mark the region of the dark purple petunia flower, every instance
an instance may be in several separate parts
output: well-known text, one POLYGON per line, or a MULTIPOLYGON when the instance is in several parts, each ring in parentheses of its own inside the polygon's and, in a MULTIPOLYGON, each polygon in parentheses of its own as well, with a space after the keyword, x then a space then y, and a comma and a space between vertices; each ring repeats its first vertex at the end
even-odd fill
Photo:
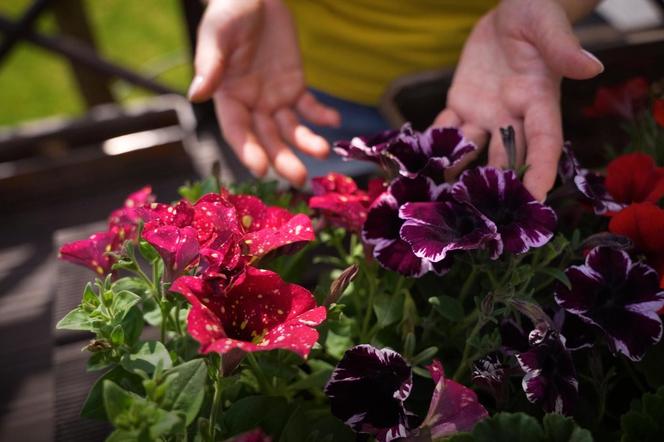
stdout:
POLYGON ((458 129, 449 127, 443 128, 430 128, 423 132, 419 132, 412 129, 408 123, 402 129, 400 134, 385 147, 384 151, 385 155, 397 163, 401 175, 412 178, 422 174, 441 184, 444 180, 444 170, 458 163, 464 156, 477 149, 475 145, 464 137, 458 129))
POLYGON ((572 183, 581 195, 583 200, 592 205, 594 212, 600 215, 609 212, 616 212, 622 210, 625 206, 619 203, 610 195, 605 186, 605 177, 590 171, 581 167, 572 150, 570 143, 565 143, 559 164, 558 173, 563 183, 572 183))
POLYGON ((400 230, 400 235, 402 239, 409 243, 415 256, 437 263, 447 258, 449 253, 455 250, 471 250, 478 249, 485 243, 496 239, 496 226, 473 207, 467 204, 457 202, 450 194, 446 193, 442 201, 407 203, 400 207, 399 216, 405 221, 400 230))
POLYGON ((458 201, 467 203, 473 206, 494 224, 499 235, 496 240, 490 244, 493 257, 497 258, 504 250, 511 253, 523 253, 534 247, 539 247, 545 244, 552 238, 556 223, 556 215, 552 209, 537 202, 518 179, 514 171, 510 170, 502 170, 491 167, 479 167, 464 172, 457 183, 453 187, 453 195, 458 201))
POLYGON ((506 400, 508 392, 510 371, 510 367, 505 364, 501 361, 501 357, 499 353, 491 353, 480 359, 474 362, 471 373, 471 377, 473 384, 489 393, 496 401, 496 403, 502 403, 506 400))
POLYGON ((393 181, 388 190, 376 199, 370 208, 362 231, 362 235, 365 242, 374 246, 373 255, 383 267, 411 277, 419 277, 430 271, 441 274, 447 271, 452 262, 448 259, 435 263, 418 257, 413 253, 411 246, 400 237, 400 229, 404 222, 399 216, 399 208, 404 204, 410 202, 424 202, 435 201, 447 187, 446 185, 437 186, 429 179, 421 176, 413 179, 404 177, 400 177, 393 181))
POLYGON ((598 327, 608 340, 609 346, 614 353, 621 353, 634 361, 640 360, 650 346, 660 341, 662 334, 662 323, 657 313, 664 305, 664 291, 660 289, 657 273, 650 267, 640 262, 633 263, 626 252, 603 247, 595 247, 587 256, 584 265, 570 267, 565 272, 571 283, 571 290, 561 284, 557 286, 555 293, 556 302, 569 313, 577 316, 587 323, 598 327))
POLYGON ((346 161, 353 160, 369 161, 371 162, 380 163, 381 153, 390 142, 399 134, 399 130, 388 130, 369 136, 359 136, 355 137, 350 140, 341 140, 334 143, 334 151, 346 161))
POLYGON ((557 331, 545 328, 534 328, 529 335, 530 350, 515 355, 519 364, 525 373, 522 383, 522 387, 529 401, 539 405, 547 412, 553 412, 565 414, 570 414, 578 396, 578 382, 576 378, 576 373, 571 356, 565 345, 565 340, 557 331))
POLYGON ((325 388, 325 393, 330 400, 332 414, 342 420, 355 431, 373 435, 378 441, 387 442, 407 436, 409 432, 408 423, 408 416, 403 403, 410 394, 412 386, 412 374, 410 366, 399 354, 389 349, 379 349, 365 344, 353 347, 347 351, 333 372, 325 388))

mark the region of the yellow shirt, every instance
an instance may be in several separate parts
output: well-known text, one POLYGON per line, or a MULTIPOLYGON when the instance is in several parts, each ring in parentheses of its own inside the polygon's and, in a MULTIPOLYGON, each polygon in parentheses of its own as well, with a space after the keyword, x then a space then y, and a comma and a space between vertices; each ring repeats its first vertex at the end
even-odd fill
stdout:
POLYGON ((390 82, 404 75, 451 66, 456 63, 464 42, 476 21, 499 0, 286 0, 296 21, 304 63, 305 74, 309 85, 326 93, 358 103, 376 105, 390 82))

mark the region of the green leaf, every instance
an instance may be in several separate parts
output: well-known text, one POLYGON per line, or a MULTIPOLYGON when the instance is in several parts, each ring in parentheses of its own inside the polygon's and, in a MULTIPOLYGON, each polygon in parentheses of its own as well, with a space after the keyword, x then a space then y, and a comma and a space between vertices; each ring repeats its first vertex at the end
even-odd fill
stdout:
POLYGON ((164 398, 163 405, 163 409, 180 411, 184 413, 187 425, 194 421, 202 405, 205 393, 205 386, 207 378, 207 368, 203 359, 195 359, 167 370, 165 374, 172 378, 164 398))
POLYGON ((472 432, 474 442, 511 442, 520 441, 537 442, 544 441, 544 432, 538 421, 534 418, 524 413, 500 413, 477 423, 472 432))
POLYGON ((395 294, 381 294, 374 297, 373 309, 377 319, 378 328, 381 329, 395 323, 401 319, 403 311, 403 293, 397 293, 395 294))
POLYGON ((155 341, 147 341, 142 344, 134 354, 125 354, 121 360, 121 364, 125 370, 134 373, 138 373, 143 372, 150 375, 154 372, 158 364, 161 364, 162 369, 168 369, 172 367, 172 361, 167 349, 161 342, 155 341))
POLYGON ((154 423, 149 427, 149 432, 150 440, 159 440, 161 436, 172 434, 181 433, 185 431, 184 419, 184 415, 180 413, 170 412, 160 409, 155 409, 153 416, 154 423))
POLYGON ((661 340, 648 351, 643 359, 640 363, 636 363, 635 365, 644 375, 649 385, 654 388, 664 385, 664 370, 661 368, 664 367, 664 340, 661 340))
POLYGON ((462 320, 464 317, 464 310, 462 305, 458 299, 445 295, 439 295, 441 296, 429 298, 429 301, 440 315, 449 320, 455 322, 462 320))
POLYGON ((90 331, 94 330, 90 322, 88 313, 82 309, 82 308, 78 307, 66 314, 56 325, 56 329, 77 330, 81 330, 90 331))
POLYGON ((103 399, 106 412, 109 419, 114 425, 118 426, 118 418, 131 408, 131 406, 134 401, 145 401, 143 398, 122 388, 110 380, 103 380, 103 399))
POLYGON ((112 291, 115 293, 125 290, 141 296, 144 300, 150 298, 150 287, 146 281, 141 278, 137 277, 123 277, 114 282, 111 287, 112 291))
POLYGON ((108 442, 129 442, 138 441, 138 435, 134 432, 118 429, 111 433, 105 441, 108 442))
POLYGON ((285 398, 265 396, 259 395, 246 397, 235 402, 223 415, 223 422, 222 426, 226 431, 229 436, 236 435, 253 429, 259 427, 263 429, 266 433, 274 436, 274 440, 277 440, 292 411, 292 410, 285 398))
POLYGON ((571 283, 565 272, 557 268, 550 267, 547 267, 539 269, 539 273, 543 273, 555 279, 560 282, 564 285, 569 289, 571 289, 571 283))
POLYGON ((123 345, 125 340, 124 331, 121 325, 116 325, 113 329, 110 336, 111 344, 116 347, 119 347, 123 345))
POLYGON ((632 409, 621 417, 621 426, 623 433, 621 442, 660 442, 664 432, 664 387, 660 387, 656 393, 645 393, 640 400, 633 405, 632 409))
POLYGON ((104 407, 103 398, 103 382, 108 379, 124 389, 137 394, 143 394, 142 379, 138 376, 125 370, 120 366, 116 366, 98 379, 93 385, 80 412, 81 417, 103 420, 109 420, 104 407))
POLYGON ((138 248, 141 255, 146 261, 150 263, 160 258, 159 254, 153 246, 144 240, 140 240, 138 248))
POLYGON ((111 306, 112 311, 116 317, 123 318, 129 310, 141 300, 141 297, 127 290, 122 290, 114 294, 111 306))
POLYGON ((338 359, 341 359, 344 353, 353 345, 353 341, 351 337, 347 335, 339 335, 335 333, 331 330, 329 330, 325 342, 325 346, 329 354, 338 359))
POLYGON ((546 442, 592 442, 593 438, 589 430, 581 428, 575 423, 573 419, 557 414, 546 414, 543 419, 543 423, 546 442))
POLYGON ((131 308, 122 321, 121 325, 124 332, 124 343, 128 346, 133 347, 137 342, 141 335, 145 322, 141 311, 137 305, 131 308))

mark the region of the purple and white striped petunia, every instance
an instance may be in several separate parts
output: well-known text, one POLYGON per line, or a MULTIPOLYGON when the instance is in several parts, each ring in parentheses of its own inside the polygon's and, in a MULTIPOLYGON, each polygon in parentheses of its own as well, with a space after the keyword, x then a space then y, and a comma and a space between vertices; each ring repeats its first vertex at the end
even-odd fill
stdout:
POLYGON ((565 414, 570 414, 578 396, 578 382, 576 378, 576 373, 570 353, 565 346, 565 340, 557 331, 549 329, 542 329, 534 328, 528 336, 530 350, 515 355, 519 364, 525 373, 522 383, 522 387, 528 400, 533 403, 540 405, 544 411, 565 414))
POLYGON ((477 146, 465 138, 458 129, 450 127, 436 128, 430 128, 423 132, 419 132, 412 129, 408 123, 402 127, 401 133, 384 148, 385 155, 397 163, 401 175, 412 178, 422 174, 441 184, 444 180, 444 170, 458 163, 466 155, 476 150, 477 146))
POLYGON ((335 141, 333 150, 346 161, 353 160, 367 161, 379 163, 382 152, 390 142, 392 142, 399 133, 399 130, 388 130, 369 136, 357 136, 349 140, 335 141))
POLYGON ((472 206, 455 201, 448 192, 444 201, 407 203, 400 207, 399 216, 405 221, 400 230, 400 237, 410 245, 415 256, 436 263, 447 258, 450 252, 457 250, 472 250, 480 248, 483 244, 496 239, 496 226, 472 206))
POLYGON ((515 172, 511 170, 502 170, 491 167, 479 167, 464 172, 457 183, 453 187, 452 193, 458 201, 468 203, 477 209, 494 224, 498 234, 496 240, 490 244, 493 258, 497 258, 504 250, 511 253, 523 253, 532 248, 543 246, 552 238, 557 219, 553 210, 537 201, 528 191, 519 180, 515 172))
POLYGON ((325 388, 325 394, 329 397, 332 414, 343 421, 356 432, 373 435, 379 442, 387 442, 409 435, 408 414, 403 404, 410 394, 412 386, 412 372, 410 367, 401 355, 390 349, 379 349, 364 343, 348 349, 334 370, 325 388))
POLYGON ((565 272, 571 283, 571 289, 561 284, 557 285, 555 293, 556 302, 569 313, 577 316, 586 323, 596 326, 607 339, 609 346, 614 353, 621 353, 633 361, 638 361, 644 356, 649 347, 660 341, 662 334, 662 321, 657 313, 664 305, 664 290, 660 289, 657 273, 650 267, 640 262, 633 263, 626 252, 605 247, 596 247, 589 252, 583 265, 570 267, 565 272))
POLYGON ((448 270, 451 260, 442 260, 435 264, 428 260, 418 257, 414 254, 410 245, 400 237, 400 229, 404 222, 399 216, 399 208, 407 202, 425 202, 434 201, 449 187, 445 185, 437 186, 430 179, 420 176, 415 178, 400 177, 393 181, 388 190, 376 199, 369 210, 366 220, 363 226, 362 235, 365 242, 374 246, 373 255, 382 266, 386 268, 407 276, 419 277, 430 271, 442 274, 448 270))
POLYGON ((626 206, 615 201, 606 188, 605 183, 605 177, 590 171, 581 167, 572 150, 570 143, 565 143, 562 153, 558 168, 558 173, 563 183, 573 183, 576 189, 581 195, 583 200, 592 205, 594 212, 599 215, 609 212, 617 212, 626 206))

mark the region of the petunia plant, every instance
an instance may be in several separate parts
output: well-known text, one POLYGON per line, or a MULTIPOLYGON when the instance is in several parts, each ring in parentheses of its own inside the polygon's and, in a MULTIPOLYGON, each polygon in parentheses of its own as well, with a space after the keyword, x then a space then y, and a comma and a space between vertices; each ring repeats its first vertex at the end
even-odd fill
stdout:
POLYGON ((536 200, 520 180, 524 168, 516 169, 512 128, 501 130, 510 167, 498 168, 472 163, 479 149, 455 127, 435 127, 419 133, 408 124, 399 129, 337 142, 334 150, 347 161, 369 161, 377 167, 377 177, 356 180, 338 173, 312 178, 310 191, 286 190, 271 182, 222 186, 215 176, 180 187, 181 200, 161 203, 147 186, 130 195, 109 217, 107 229, 61 247, 60 258, 91 270, 80 305, 61 320, 57 327, 88 332, 89 369, 101 372, 80 412, 84 418, 106 419, 114 426, 108 440, 283 441, 589 441, 658 440, 664 349, 660 314, 664 313, 664 156, 658 150, 664 135, 656 90, 636 79, 625 89, 614 87, 601 90, 594 104, 585 111, 589 118, 623 118, 634 141, 623 155, 610 152, 605 173, 582 167, 578 146, 563 145, 558 182, 545 202, 536 200), (464 172, 452 179, 458 164, 469 164, 464 172))

